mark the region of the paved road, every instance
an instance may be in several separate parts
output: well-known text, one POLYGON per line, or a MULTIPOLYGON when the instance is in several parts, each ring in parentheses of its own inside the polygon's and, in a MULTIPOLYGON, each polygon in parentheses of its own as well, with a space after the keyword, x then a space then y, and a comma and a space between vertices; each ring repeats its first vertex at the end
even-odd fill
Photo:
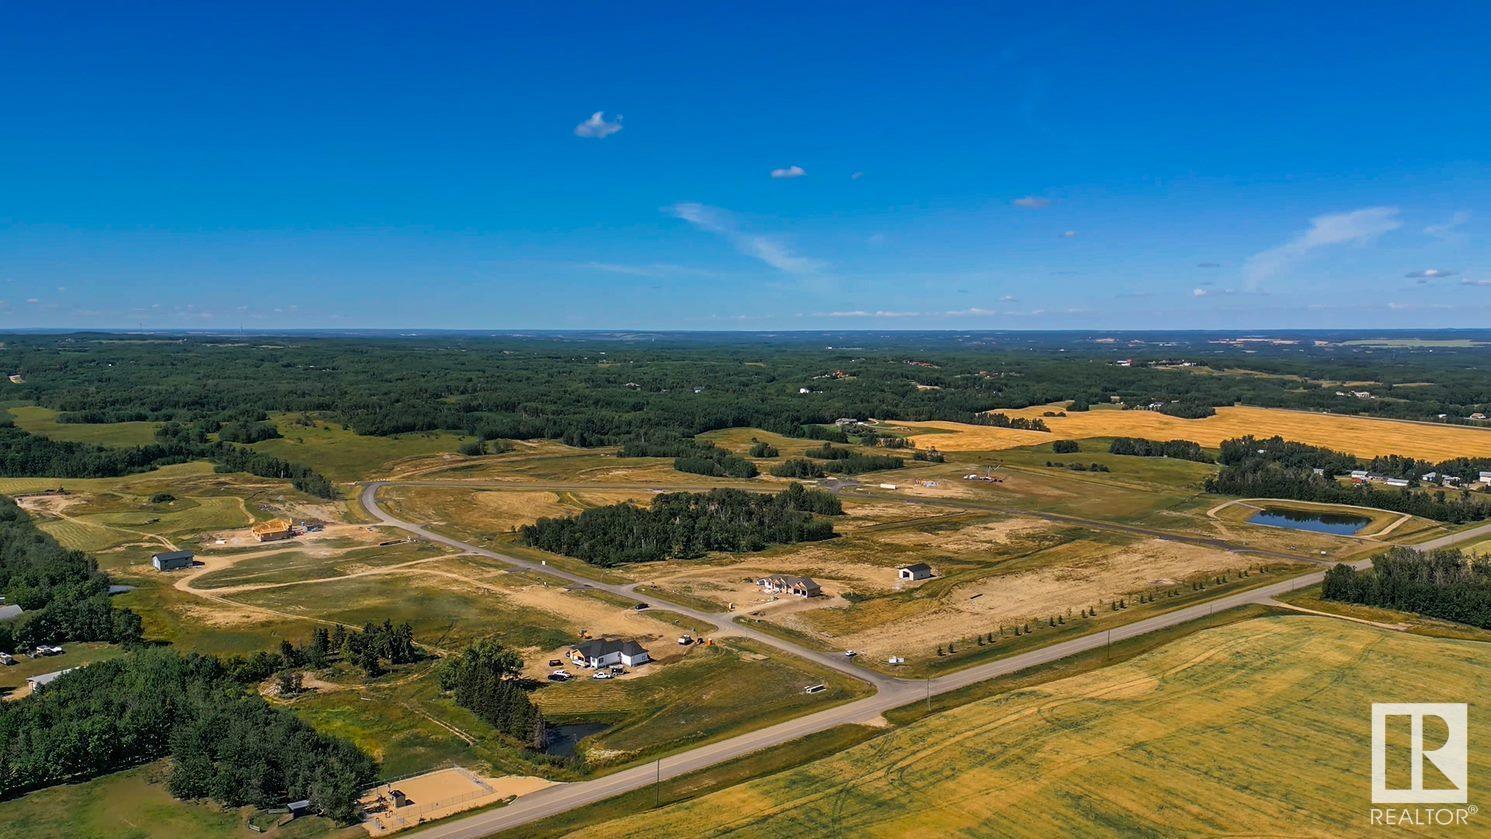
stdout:
MULTIPOLYGON (((877 674, 846 662, 842 657, 824 654, 734 623, 734 615, 701 612, 652 596, 650 600, 666 605, 669 610, 714 623, 727 632, 746 636, 871 682, 877 691, 873 696, 680 753, 653 764, 637 766, 591 780, 557 785, 520 797, 505 807, 440 822, 409 834, 420 839, 476 839, 645 787, 657 781, 685 774, 841 725, 873 721, 886 711, 920 699, 1101 648, 1115 642, 1183 624, 1235 607, 1267 602, 1280 595, 1321 582, 1324 572, 1315 572, 1140 620, 1105 632, 1077 638, 927 680, 905 680, 877 674)), ((583 585, 631 597, 629 587, 597 583, 565 571, 467 544, 390 515, 376 504, 376 491, 389 481, 368 484, 360 497, 365 508, 382 522, 439 543, 583 585)), ((1491 523, 1415 545, 1426 550, 1491 537, 1491 523)), ((1370 565, 1370 559, 1353 563, 1358 568, 1370 565)))

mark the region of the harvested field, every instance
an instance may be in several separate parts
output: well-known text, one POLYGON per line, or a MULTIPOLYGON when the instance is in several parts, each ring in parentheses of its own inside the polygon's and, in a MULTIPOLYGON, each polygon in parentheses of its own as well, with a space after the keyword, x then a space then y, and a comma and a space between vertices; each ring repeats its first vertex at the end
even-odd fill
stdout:
MULTIPOLYGON (((920 448, 935 447, 946 452, 1001 450, 1065 439, 1128 436, 1157 440, 1184 439, 1214 448, 1224 440, 1250 434, 1262 437, 1278 435, 1290 440, 1346 451, 1361 457, 1398 454, 1436 461, 1462 456, 1491 458, 1491 430, 1460 426, 1409 422, 1252 407, 1221 407, 1214 416, 1201 419, 1181 419, 1152 411, 1099 409, 1043 419, 1052 430, 1048 433, 940 421, 895 423, 918 432, 913 438, 920 448)), ((1011 416, 1040 417, 1046 411, 1061 408, 1057 405, 1004 411, 1011 416)))
MULTIPOLYGON (((990 573, 944 581, 933 597, 900 596, 874 599, 851 605, 769 617, 785 626, 882 658, 892 655, 917 656, 949 640, 1090 606, 1141 590, 1171 587, 1196 576, 1246 568, 1254 562, 1226 551, 1155 539, 1114 543, 1081 538, 994 565, 990 573)), ((981 535, 978 531, 963 537, 970 549, 976 549, 981 535)))
MULTIPOLYGON (((1373 701, 1456 701, 1491 689, 1482 643, 1424 638, 1321 617, 1262 617, 1200 632, 1109 668, 998 695, 925 718, 831 757, 667 807, 605 822, 578 835, 609 836, 993 835, 1019 837, 1106 835, 1405 835, 1402 827, 1373 834, 1366 821, 1370 809, 1368 704, 1373 701)), ((1471 747, 1470 784, 1476 790, 1491 781, 1491 751, 1471 747)), ((1471 714, 1470 743, 1491 739, 1491 716, 1471 714)))
POLYGON ((505 533, 544 517, 570 516, 587 508, 631 501, 648 504, 653 494, 641 489, 632 492, 600 491, 482 490, 457 487, 393 486, 385 489, 383 498, 403 515, 423 522, 435 524, 448 523, 466 532, 505 533))

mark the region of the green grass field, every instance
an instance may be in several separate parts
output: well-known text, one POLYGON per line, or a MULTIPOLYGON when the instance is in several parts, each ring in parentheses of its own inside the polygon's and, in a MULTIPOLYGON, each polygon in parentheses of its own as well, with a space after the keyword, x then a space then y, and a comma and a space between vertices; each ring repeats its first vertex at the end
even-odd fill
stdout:
POLYGON ((122 648, 109 643, 62 643, 65 651, 62 655, 34 659, 18 654, 14 665, 0 667, 0 692, 9 692, 25 686, 27 678, 38 675, 70 668, 75 668, 120 657, 125 653, 122 648))
MULTIPOLYGON (((180 801, 171 797, 164 783, 169 772, 164 761, 131 769, 81 783, 48 788, 0 804, 0 835, 33 839, 263 839, 308 839, 314 837, 345 839, 367 835, 360 827, 338 829, 324 818, 310 817, 260 832, 248 828, 251 810, 226 810, 209 804, 180 801)), ((273 814, 263 814, 253 819, 260 826, 275 824, 273 814)))
POLYGON ((684 749, 863 696, 867 691, 865 684, 746 639, 728 639, 715 647, 696 650, 687 658, 642 678, 599 682, 586 678, 544 688, 534 698, 546 716, 563 721, 608 722, 613 727, 593 737, 588 744, 607 758, 592 763, 623 763, 684 749), (813 695, 804 693, 805 686, 822 683, 829 689, 813 695))
MULTIPOLYGON (((683 835, 732 836, 965 834, 1010 836, 1242 834, 1332 836, 1365 834, 1369 807, 1369 706, 1372 701, 1461 701, 1491 689, 1481 643, 1432 639, 1323 618, 1269 616, 1204 631, 1105 669, 984 699, 929 717, 815 763, 651 812, 626 816, 580 833, 587 836, 683 835)), ((1491 781, 1491 752, 1471 749, 1471 786, 1491 781)), ((1491 717, 1471 714, 1471 743, 1491 737, 1491 717)))
POLYGON ((154 442, 155 431, 162 424, 153 422, 91 423, 62 423, 57 420, 58 412, 52 409, 36 406, 18 406, 7 409, 18 427, 32 434, 56 440, 120 447, 139 446, 154 442))
POLYGON ((357 572, 447 555, 448 550, 424 542, 407 542, 399 544, 351 550, 331 558, 298 550, 290 550, 242 560, 224 569, 205 573, 194 581, 196 588, 207 589, 292 582, 335 577, 357 572))
POLYGON ((359 435, 339 425, 318 420, 310 427, 297 424, 293 415, 278 415, 273 418, 283 437, 252 444, 255 450, 314 468, 335 482, 351 482, 386 474, 394 464, 408 459, 455 452, 464 438, 445 432, 408 434, 389 437, 375 437, 359 435))

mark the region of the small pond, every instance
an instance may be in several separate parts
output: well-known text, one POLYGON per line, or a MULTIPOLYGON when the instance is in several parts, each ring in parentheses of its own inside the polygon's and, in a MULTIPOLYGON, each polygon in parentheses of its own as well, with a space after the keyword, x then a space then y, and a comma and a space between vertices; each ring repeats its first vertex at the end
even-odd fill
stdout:
POLYGON ((611 726, 604 723, 570 723, 572 724, 550 725, 547 732, 548 737, 544 750, 545 754, 567 757, 574 755, 579 742, 585 738, 605 730, 611 726))
POLYGON ((1353 535, 1365 528, 1372 521, 1369 517, 1358 515, 1285 508, 1265 508, 1249 519, 1249 523, 1337 535, 1353 535))

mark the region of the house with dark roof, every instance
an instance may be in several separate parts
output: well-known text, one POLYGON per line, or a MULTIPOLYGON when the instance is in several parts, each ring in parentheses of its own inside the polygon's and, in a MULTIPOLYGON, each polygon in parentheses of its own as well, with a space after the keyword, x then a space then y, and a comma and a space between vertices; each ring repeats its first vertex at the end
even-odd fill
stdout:
POLYGON ((775 594, 787 594, 805 598, 819 596, 823 593, 821 587, 813 580, 809 578, 786 575, 774 575, 767 577, 760 578, 756 582, 765 592, 775 594))
POLYGON ((617 664, 628 666, 636 666, 651 661, 648 651, 635 641, 628 640, 592 640, 579 644, 572 648, 571 656, 585 667, 602 668, 617 664))
POLYGON ((158 553, 152 556, 152 565, 159 571, 172 571, 192 567, 194 560, 194 554, 190 551, 173 551, 158 553))
POLYGON ((929 579, 933 576, 933 572, 930 566, 924 563, 916 563, 904 566, 898 569, 899 580, 910 581, 929 579))

